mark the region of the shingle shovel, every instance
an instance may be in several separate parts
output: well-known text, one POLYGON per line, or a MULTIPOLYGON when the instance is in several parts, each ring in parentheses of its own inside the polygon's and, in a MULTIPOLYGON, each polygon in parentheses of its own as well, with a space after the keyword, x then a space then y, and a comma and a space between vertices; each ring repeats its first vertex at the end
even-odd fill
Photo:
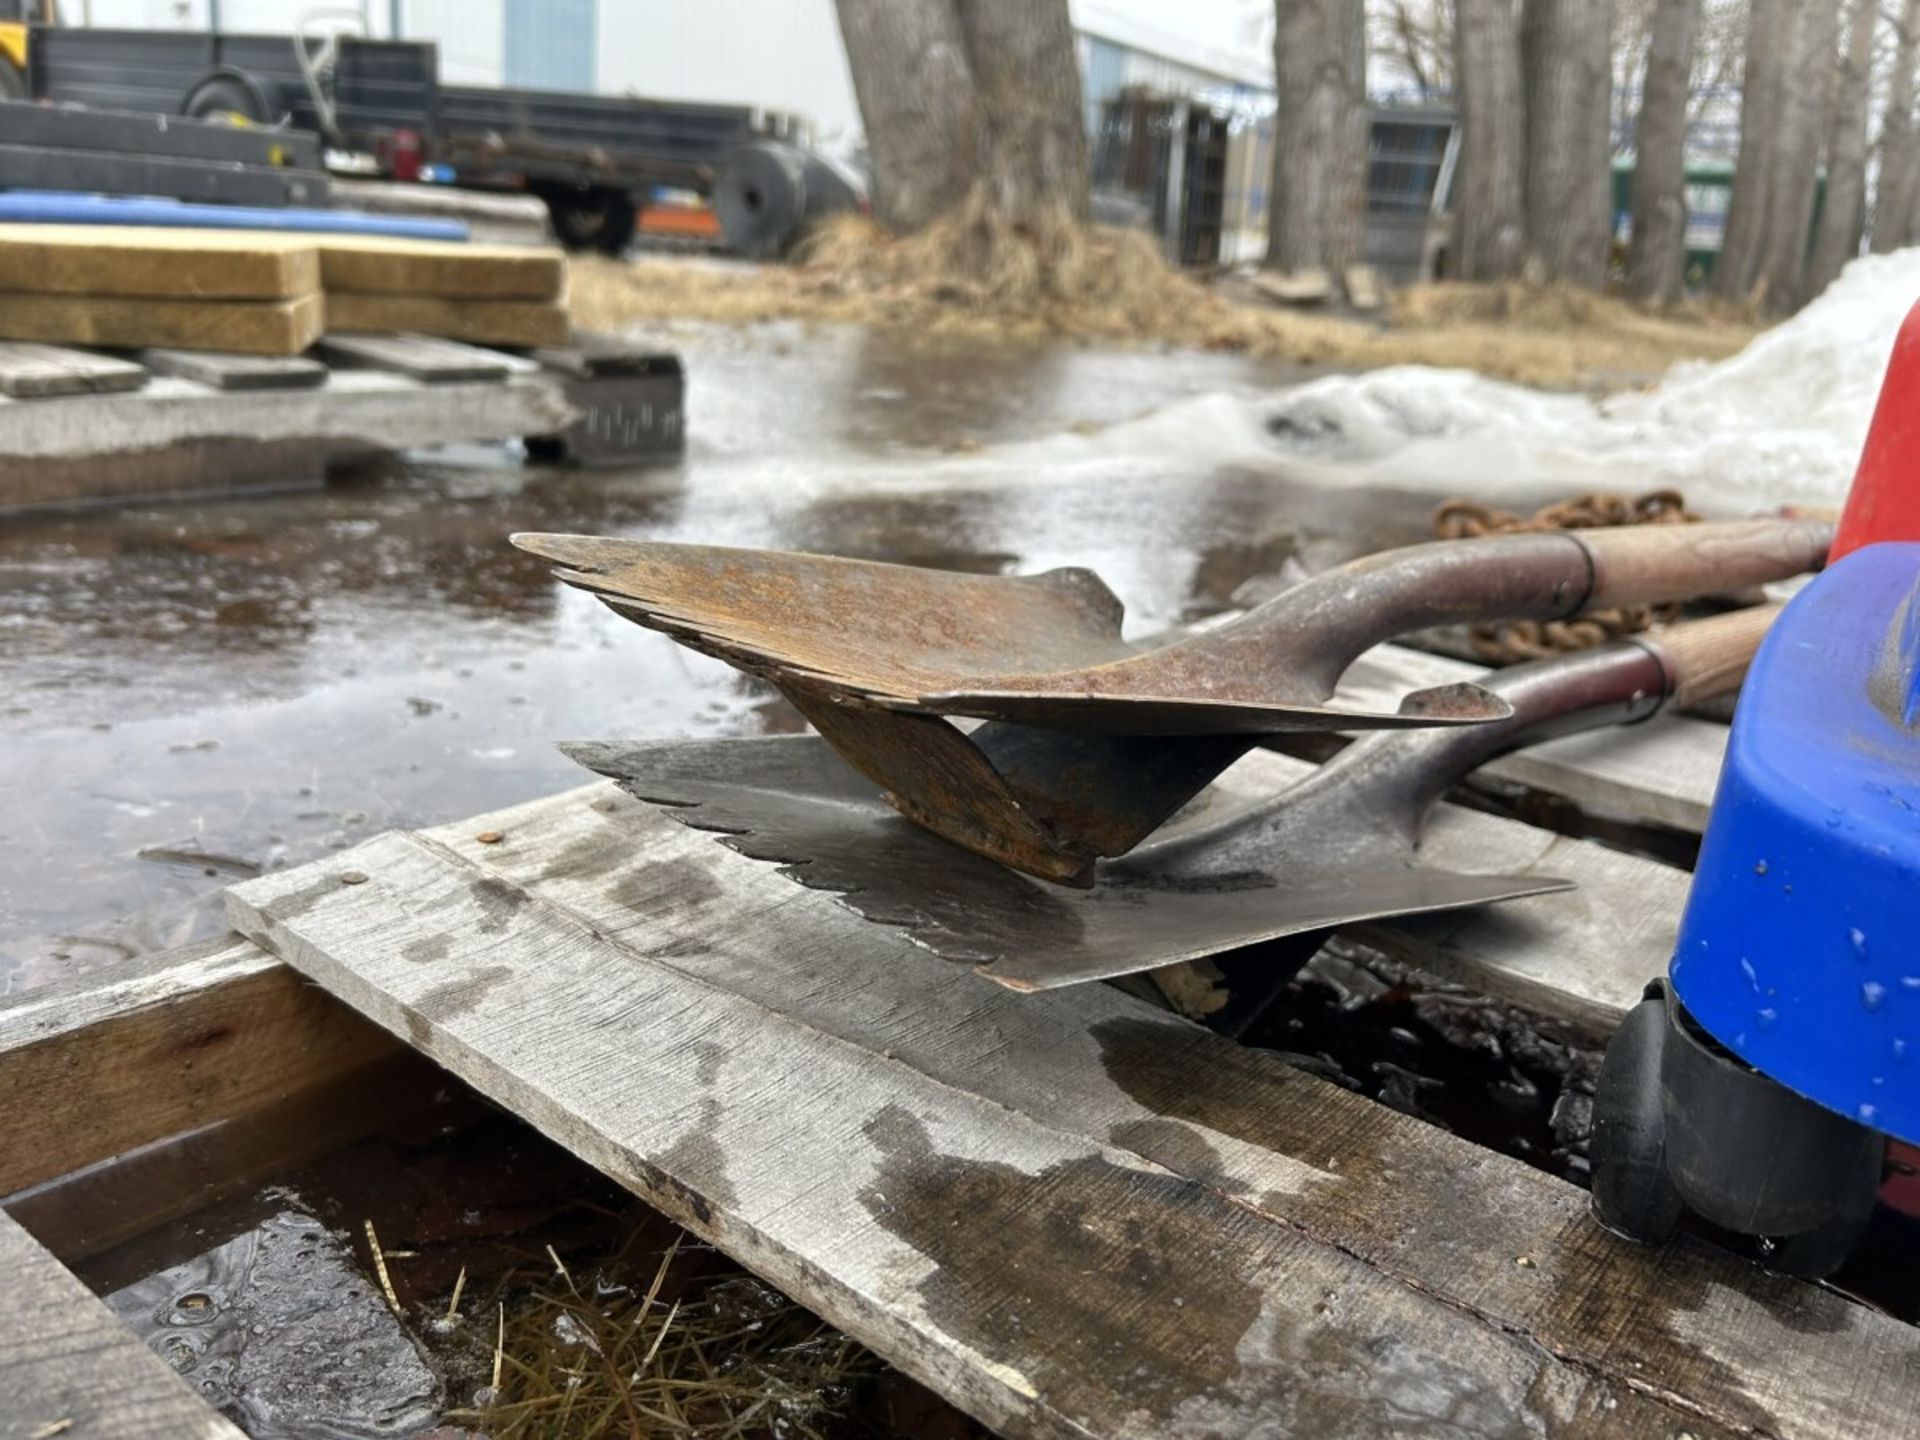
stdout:
POLYGON ((560 579, 596 594, 619 613, 774 683, 853 767, 887 792, 887 802, 921 826, 1010 867, 1059 883, 1090 885, 1095 860, 1127 853, 1263 736, 1289 731, 1466 725, 1501 720, 1507 705, 1473 684, 1413 691, 1395 711, 1362 711, 1327 704, 1350 661, 1377 641, 1427 626, 1501 618, 1560 619, 1591 607, 1653 603, 1783 579, 1819 564, 1832 531, 1820 521, 1759 521, 1510 535, 1424 544, 1376 554, 1326 572, 1213 630, 1132 642, 1120 638, 1121 605, 1091 571, 1069 568, 1026 577, 987 577, 806 554, 543 534, 514 535, 516 546, 561 564, 560 579), (963 735, 948 714, 996 721, 963 735))
POLYGON ((1129 856, 1102 864, 1093 888, 1068 891, 958 850, 895 813, 816 736, 565 745, 570 756, 692 827, 720 832, 722 843, 753 858, 780 862, 788 879, 826 891, 869 920, 904 927, 913 941, 1018 990, 1038 990, 1123 975, 1271 940, 1389 917, 1448 910, 1571 888, 1572 882, 1538 875, 1474 875, 1423 864, 1418 850, 1427 812, 1449 786, 1496 753, 1557 734, 1643 719, 1667 705, 1693 703, 1736 688, 1776 608, 1765 605, 1502 671, 1485 683, 1512 708, 1507 719, 1478 726, 1366 736, 1277 796, 1256 802, 1199 804, 1129 856))

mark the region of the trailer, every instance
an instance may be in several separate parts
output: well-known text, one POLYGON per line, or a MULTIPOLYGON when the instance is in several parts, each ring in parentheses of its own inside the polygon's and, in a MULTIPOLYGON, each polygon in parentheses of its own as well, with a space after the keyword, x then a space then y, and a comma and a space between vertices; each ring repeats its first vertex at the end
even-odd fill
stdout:
POLYGON ((26 30, 25 67, 15 86, 35 101, 210 119, 317 134, 331 151, 372 158, 375 173, 406 182, 440 171, 461 188, 529 193, 546 203, 558 237, 571 248, 619 254, 631 240, 656 187, 685 188, 715 198, 722 213, 736 215, 727 240, 748 253, 776 253, 817 213, 858 203, 854 186, 793 144, 801 128, 796 118, 747 107, 554 92, 441 85, 437 47, 429 42, 375 40, 351 34, 249 35, 33 25, 26 30), (788 163, 768 169, 768 146, 791 152, 788 163))

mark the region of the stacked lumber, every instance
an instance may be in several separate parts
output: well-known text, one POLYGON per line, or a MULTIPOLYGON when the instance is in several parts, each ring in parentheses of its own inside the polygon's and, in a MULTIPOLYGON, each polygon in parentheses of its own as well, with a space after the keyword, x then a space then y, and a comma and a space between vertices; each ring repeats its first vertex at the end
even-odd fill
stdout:
POLYGON ((295 354, 311 345, 325 328, 319 255, 307 238, 237 232, 138 230, 107 226, 0 226, 0 339, 116 347, 163 347, 280 355, 295 354))
POLYGON ((485 345, 538 346, 566 344, 565 263, 559 251, 352 235, 70 225, 0 225, 0 341, 296 356, 326 333, 413 333, 485 345))
POLYGON ((317 237, 331 333, 407 332, 484 345, 536 346, 565 344, 569 333, 564 297, 566 275, 564 258, 558 250, 337 236, 317 237))

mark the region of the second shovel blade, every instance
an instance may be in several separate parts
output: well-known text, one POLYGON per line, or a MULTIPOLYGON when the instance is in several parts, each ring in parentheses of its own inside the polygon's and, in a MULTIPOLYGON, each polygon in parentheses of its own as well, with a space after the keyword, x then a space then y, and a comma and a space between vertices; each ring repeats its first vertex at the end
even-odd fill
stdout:
POLYGON ((1396 848, 1384 843, 1381 861, 1314 867, 1315 846, 1272 856, 1256 867, 1157 880, 1135 866, 1127 882, 1074 892, 1037 882, 942 841, 898 816, 816 736, 767 739, 568 745, 567 754, 691 826, 722 832, 724 843, 750 857, 777 862, 796 883, 829 891, 867 920, 904 927, 913 942, 1019 990, 1039 990, 1118 976, 1287 936, 1387 917, 1451 909, 1571 888, 1568 881, 1529 875, 1466 875, 1409 864, 1396 848))

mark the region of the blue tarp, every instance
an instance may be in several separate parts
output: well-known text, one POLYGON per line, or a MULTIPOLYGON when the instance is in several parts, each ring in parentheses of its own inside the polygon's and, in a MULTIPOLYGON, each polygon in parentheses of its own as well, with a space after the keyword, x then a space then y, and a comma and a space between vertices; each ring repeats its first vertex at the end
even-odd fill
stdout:
POLYGON ((276 209, 191 203, 167 199, 120 197, 50 191, 0 190, 0 222, 140 226, 318 233, 340 233, 442 241, 467 241, 469 227, 462 221, 419 219, 344 211, 304 209, 276 209))

